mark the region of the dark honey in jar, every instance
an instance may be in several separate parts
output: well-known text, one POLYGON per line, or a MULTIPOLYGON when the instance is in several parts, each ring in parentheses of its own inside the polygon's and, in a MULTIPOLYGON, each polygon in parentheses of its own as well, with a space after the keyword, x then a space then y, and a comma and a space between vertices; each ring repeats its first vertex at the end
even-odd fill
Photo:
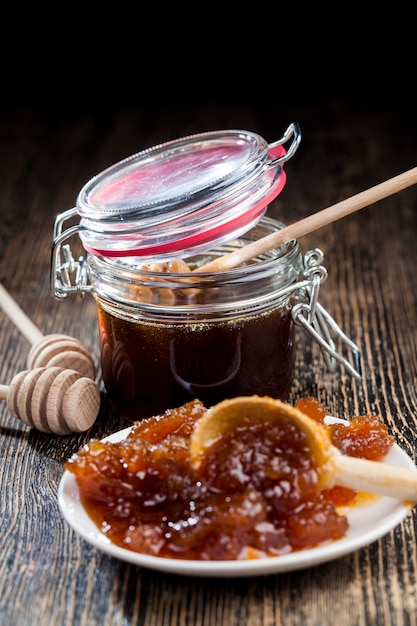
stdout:
MULTIPOLYGON (((227 397, 256 394, 285 398, 292 384, 294 369, 294 324, 291 313, 294 293, 301 268, 301 253, 297 242, 292 242, 245 266, 215 273, 193 272, 157 272, 124 260, 89 258, 90 275, 97 304, 100 339, 102 374, 107 391, 116 408, 125 416, 133 420, 160 413, 167 408, 173 408, 198 397, 207 407, 227 397), (108 298, 109 285, 103 284, 103 276, 114 285, 108 298)), ((243 245, 280 227, 276 222, 264 217, 259 224, 235 242, 228 244, 227 249, 243 245)), ((209 252, 187 260, 191 270, 211 257, 209 252)), ((223 252, 219 249, 212 252, 214 256, 223 252)))

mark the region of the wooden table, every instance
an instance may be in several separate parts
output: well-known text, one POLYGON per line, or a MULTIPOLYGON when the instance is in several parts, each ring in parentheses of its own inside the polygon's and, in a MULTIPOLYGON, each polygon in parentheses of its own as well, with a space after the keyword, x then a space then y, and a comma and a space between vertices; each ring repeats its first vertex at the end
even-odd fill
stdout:
MULTIPOLYGON (((110 408, 98 373, 103 402, 97 422, 88 433, 63 437, 40 434, 14 419, 3 400, 0 417, 0 624, 109 625, 247 626, 408 625, 417 624, 417 588, 416 517, 414 509, 402 523, 371 545, 331 562, 298 571, 260 577, 220 579, 177 576, 136 567, 109 557, 76 535, 62 517, 56 496, 65 460, 92 437, 102 437, 126 426, 126 422, 110 408)), ((49 272, 53 221, 57 214, 74 206, 79 189, 89 178, 121 158, 160 142, 196 132, 238 127, 261 133, 269 142, 277 140, 290 121, 299 122, 303 136, 300 148, 286 168, 288 179, 284 190, 268 212, 287 224, 416 166, 417 125, 413 109, 336 100, 305 105, 297 102, 256 106, 252 103, 194 103, 171 109, 161 107, 91 110, 3 109, 0 119, 0 201, 2 221, 0 240, 0 281, 43 334, 63 332, 83 340, 98 362, 98 337, 93 297, 72 297, 60 303, 50 295, 49 272)), ((361 347, 364 371, 362 381, 355 381, 343 371, 327 373, 319 348, 301 329, 297 330, 296 378, 289 400, 312 395, 323 401, 329 413, 341 417, 375 412, 387 423, 401 448, 415 461, 417 418, 417 187, 412 187, 302 239, 303 250, 318 246, 324 250, 329 275, 319 298, 341 327, 361 347)), ((16 373, 25 368, 30 343, 0 309, 1 382, 8 384, 16 373)))

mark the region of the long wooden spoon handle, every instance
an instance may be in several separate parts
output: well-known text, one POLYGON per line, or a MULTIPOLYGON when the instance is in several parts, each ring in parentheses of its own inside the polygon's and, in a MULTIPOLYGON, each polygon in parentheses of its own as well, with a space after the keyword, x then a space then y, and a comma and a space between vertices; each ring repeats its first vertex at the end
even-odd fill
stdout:
POLYGON ((417 167, 405 172, 379 184, 294 223, 278 231, 264 237, 236 251, 220 257, 209 263, 193 271, 199 272, 211 272, 233 268, 288 241, 308 234, 361 209, 417 183, 417 167))
POLYGON ((333 483, 338 485, 356 489, 362 491, 394 498, 407 501, 417 502, 417 471, 406 469, 389 464, 361 459, 340 454, 334 454, 334 466, 333 483))

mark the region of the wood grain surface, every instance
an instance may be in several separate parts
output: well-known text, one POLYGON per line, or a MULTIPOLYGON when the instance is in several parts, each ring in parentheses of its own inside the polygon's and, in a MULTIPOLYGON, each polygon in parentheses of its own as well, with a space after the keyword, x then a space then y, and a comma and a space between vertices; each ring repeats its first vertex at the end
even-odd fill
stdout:
MULTIPOLYGON (((77 536, 65 522, 58 507, 57 491, 65 460, 91 437, 102 437, 126 426, 126 422, 111 409, 99 376, 102 402, 99 418, 90 432, 62 437, 35 432, 11 417, 3 401, 0 408, 0 624, 56 625, 227 626, 317 626, 354 625, 409 626, 417 623, 417 592, 416 513, 414 509, 399 526, 371 545, 327 564, 289 573, 244 579, 204 579, 160 573, 128 565, 102 553, 77 536)), ((382 101, 378 106, 336 99, 314 104, 264 102, 262 106, 233 100, 198 102, 170 108, 162 106, 119 106, 97 111, 25 107, 4 107, 0 121, 0 281, 43 333, 64 332, 81 340, 98 360, 98 337, 95 304, 91 296, 55 301, 48 290, 53 221, 57 214, 74 206, 82 185, 107 166, 135 152, 167 140, 197 132, 227 128, 240 128, 258 132, 271 143, 279 138, 289 122, 298 121, 303 137, 299 150, 287 166, 287 186, 269 208, 269 215, 288 224, 417 165, 417 123, 412 107, 395 107, 382 101)), ((302 238, 302 249, 322 248, 329 275, 321 290, 320 300, 342 328, 362 348, 363 380, 354 382, 343 370, 329 374, 317 345, 298 328, 296 376, 289 400, 312 395, 323 401, 329 413, 341 418, 370 412, 378 414, 390 428, 401 448, 416 461, 417 397, 417 188, 413 187, 302 238)), ((0 309, 0 383, 7 385, 15 374, 24 368, 30 344, 0 309)))

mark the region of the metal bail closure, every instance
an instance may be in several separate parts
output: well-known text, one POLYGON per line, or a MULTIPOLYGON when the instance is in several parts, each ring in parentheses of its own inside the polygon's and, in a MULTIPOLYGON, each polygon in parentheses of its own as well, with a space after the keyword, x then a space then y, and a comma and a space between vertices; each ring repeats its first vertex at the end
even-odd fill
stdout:
POLYGON ((307 298, 307 302, 299 302, 292 308, 292 316, 296 324, 302 326, 319 344, 329 372, 336 371, 338 364, 342 365, 351 376, 358 380, 362 379, 361 366, 361 352, 357 346, 341 329, 330 315, 318 301, 318 295, 321 283, 327 278, 327 271, 321 264, 325 255, 318 249, 314 249, 306 253, 304 260, 304 274, 307 279, 311 279, 310 285, 302 290, 307 298))
POLYGON ((51 265, 51 291, 58 298, 64 298, 71 291, 84 291, 84 284, 80 289, 68 282, 68 266, 73 267, 74 261, 62 263, 61 250, 66 258, 65 243, 70 237, 78 235, 84 250, 93 256, 138 258, 148 263, 184 259, 232 240, 251 229, 264 215, 270 203, 281 193, 286 181, 285 163, 292 157, 298 148, 301 138, 299 124, 291 123, 280 139, 271 144, 256 133, 240 130, 213 131, 191 135, 143 150, 112 165, 89 180, 79 192, 75 207, 58 215, 55 221, 51 265))

